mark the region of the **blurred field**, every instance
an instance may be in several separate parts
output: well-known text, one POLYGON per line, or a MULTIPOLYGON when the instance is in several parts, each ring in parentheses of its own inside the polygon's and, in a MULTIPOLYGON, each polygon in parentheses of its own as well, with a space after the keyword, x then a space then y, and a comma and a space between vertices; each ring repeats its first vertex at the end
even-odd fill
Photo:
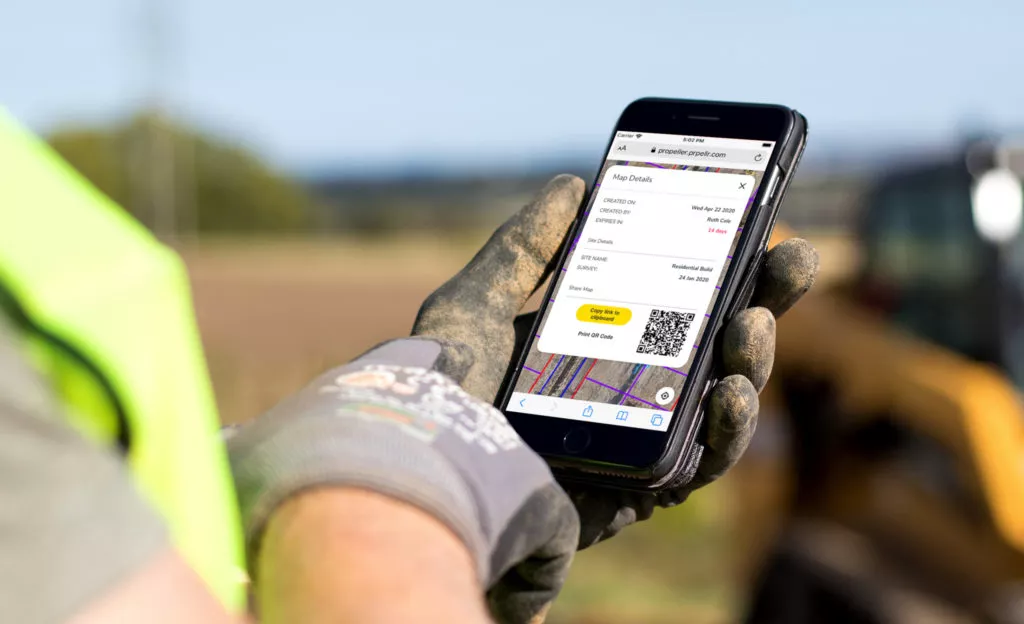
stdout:
MULTIPOLYGON (((415 236, 377 240, 334 238, 310 241, 216 241, 180 248, 192 276, 196 308, 221 413, 226 422, 239 422, 260 413, 328 367, 341 364, 384 339, 408 334, 421 300, 469 260, 488 235, 483 232, 455 239, 415 236)), ((742 588, 738 580, 734 514, 730 512, 734 490, 727 483, 700 492, 681 508, 657 513, 654 520, 579 555, 569 583, 549 621, 578 624, 689 622, 699 624, 735 621, 742 607, 742 588)), ((849 246, 842 238, 813 237, 831 269, 824 279, 833 279, 853 262, 849 246)))
POLYGON ((223 419, 231 423, 254 416, 303 384, 320 371, 348 360, 382 340, 408 334, 421 300, 470 258, 477 241, 443 243, 424 238, 394 239, 384 245, 341 239, 318 242, 219 242, 180 249, 192 276, 196 309, 223 419))

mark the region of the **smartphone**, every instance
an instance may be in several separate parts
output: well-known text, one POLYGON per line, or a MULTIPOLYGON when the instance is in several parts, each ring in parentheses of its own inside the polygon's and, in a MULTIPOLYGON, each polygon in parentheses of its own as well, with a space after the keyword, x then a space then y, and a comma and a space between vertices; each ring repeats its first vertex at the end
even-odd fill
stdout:
POLYGON ((694 475, 701 452, 702 402, 716 380, 715 344, 720 330, 733 315, 748 305, 784 192, 796 169, 805 144, 806 119, 785 106, 646 98, 631 103, 619 117, 595 181, 568 235, 530 336, 499 394, 498 405, 528 444, 545 458, 562 479, 644 491, 657 491, 682 486, 694 475))

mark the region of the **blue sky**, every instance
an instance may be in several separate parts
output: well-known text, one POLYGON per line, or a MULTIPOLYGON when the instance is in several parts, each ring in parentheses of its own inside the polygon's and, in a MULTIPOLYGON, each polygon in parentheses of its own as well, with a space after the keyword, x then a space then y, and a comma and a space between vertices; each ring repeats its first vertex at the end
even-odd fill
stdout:
MULTIPOLYGON (((163 0, 169 55, 161 83, 176 114, 254 148, 279 165, 298 171, 343 167, 376 170, 400 163, 435 162, 447 167, 520 166, 566 154, 597 154, 620 108, 634 98, 647 95, 782 102, 800 109, 810 118, 813 150, 845 142, 930 145, 951 141, 966 128, 1024 128, 1024 2, 861 1, 856 3, 763 1, 697 2, 518 1, 354 2, 318 0, 163 0)), ((0 26, 0 101, 30 126, 43 131, 66 123, 108 120, 140 106, 148 89, 143 0, 38 0, 7 3, 0 26)))

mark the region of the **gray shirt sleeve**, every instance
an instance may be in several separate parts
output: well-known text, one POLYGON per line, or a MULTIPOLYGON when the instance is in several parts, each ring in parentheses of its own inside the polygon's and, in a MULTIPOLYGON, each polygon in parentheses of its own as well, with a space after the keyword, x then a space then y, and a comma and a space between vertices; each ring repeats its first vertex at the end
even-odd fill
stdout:
POLYGON ((83 438, 63 420, 60 409, 43 379, 23 360, 18 335, 0 317, 0 622, 39 623, 62 622, 138 570, 170 544, 162 521, 143 500, 116 454, 83 438))

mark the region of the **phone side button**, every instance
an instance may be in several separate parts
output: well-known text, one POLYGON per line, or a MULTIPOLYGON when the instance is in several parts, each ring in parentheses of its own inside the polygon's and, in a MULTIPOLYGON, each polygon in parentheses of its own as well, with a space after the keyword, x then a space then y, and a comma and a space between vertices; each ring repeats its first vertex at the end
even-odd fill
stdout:
POLYGON ((768 205, 774 202, 776 192, 783 174, 780 168, 776 166, 770 175, 767 188, 763 197, 763 204, 768 205))
POLYGON ((563 447, 566 452, 574 454, 582 452, 587 449, 591 441, 591 436, 588 430, 584 427, 575 427, 566 434, 563 440, 563 447))

